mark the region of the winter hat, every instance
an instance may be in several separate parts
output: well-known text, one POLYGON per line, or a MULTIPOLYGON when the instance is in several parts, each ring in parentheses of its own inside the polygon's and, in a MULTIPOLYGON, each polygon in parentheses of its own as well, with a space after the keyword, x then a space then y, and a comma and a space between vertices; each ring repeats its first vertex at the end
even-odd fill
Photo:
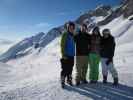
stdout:
POLYGON ((111 33, 109 29, 104 29, 102 32, 102 34, 110 34, 111 33))
POLYGON ((72 23, 71 20, 68 24, 68 28, 69 26, 73 26, 75 29, 75 25, 73 21, 72 23))

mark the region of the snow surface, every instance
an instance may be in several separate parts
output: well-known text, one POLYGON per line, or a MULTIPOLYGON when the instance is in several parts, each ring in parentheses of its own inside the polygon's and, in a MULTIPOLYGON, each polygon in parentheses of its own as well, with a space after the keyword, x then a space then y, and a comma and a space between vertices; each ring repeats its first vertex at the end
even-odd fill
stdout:
MULTIPOLYGON (((132 68, 133 62, 132 63, 133 57, 133 44, 132 46, 133 41, 132 38, 133 26, 132 22, 127 19, 123 19, 122 15, 121 17, 116 18, 115 20, 111 22, 107 25, 102 27, 102 29, 105 28, 110 28, 112 32, 113 35, 116 36, 116 40, 117 46, 114 59, 115 66, 119 73, 120 85, 116 87, 112 86, 111 81, 112 83, 112 79, 110 75, 109 76, 109 84, 105 85, 104 86, 101 82, 102 79, 101 74, 101 65, 100 68, 100 78, 99 83, 95 85, 91 84, 84 85, 84 84, 78 87, 74 86, 72 87, 68 86, 64 89, 63 90, 60 86, 60 80, 59 78, 61 69, 59 59, 60 61, 60 37, 57 38, 39 52, 38 53, 38 49, 33 49, 31 54, 28 55, 24 57, 12 60, 11 60, 6 64, 0 63, 0 100, 119 100, 133 100, 133 66, 132 68)), ((73 77, 75 77, 75 67, 74 70, 73 77)))

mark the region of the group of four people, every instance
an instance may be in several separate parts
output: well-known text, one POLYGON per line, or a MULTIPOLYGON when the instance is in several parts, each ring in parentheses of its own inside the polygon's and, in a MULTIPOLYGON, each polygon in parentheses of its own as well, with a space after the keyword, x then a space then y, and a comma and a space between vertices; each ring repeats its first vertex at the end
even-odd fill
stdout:
POLYGON ((114 80, 114 83, 112 84, 117 85, 118 83, 118 74, 113 64, 113 59, 115 48, 115 42, 114 38, 111 34, 110 30, 108 29, 104 29, 101 36, 99 27, 95 27, 92 31, 92 34, 88 34, 87 29, 87 25, 85 24, 81 25, 81 28, 77 35, 76 33, 75 35, 75 25, 73 22, 69 22, 67 28, 66 32, 63 33, 61 39, 61 50, 62 58, 60 59, 61 63, 61 69, 62 67, 61 74, 61 83, 63 88, 66 80, 69 85, 73 85, 72 80, 72 74, 74 63, 75 60, 76 64, 76 84, 77 86, 81 84, 82 83, 88 83, 86 77, 87 77, 88 65, 89 67, 89 77, 90 83, 97 83, 99 76, 99 64, 101 60, 102 71, 103 77, 103 83, 107 83, 107 78, 109 70, 110 71, 114 80))

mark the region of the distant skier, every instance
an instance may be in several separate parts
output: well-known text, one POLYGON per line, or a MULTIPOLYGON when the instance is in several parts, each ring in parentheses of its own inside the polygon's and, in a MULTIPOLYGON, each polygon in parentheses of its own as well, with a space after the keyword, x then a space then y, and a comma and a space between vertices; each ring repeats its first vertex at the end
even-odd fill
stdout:
POLYGON ((77 70, 76 77, 76 84, 77 86, 80 85, 81 81, 83 83, 88 83, 86 79, 86 77, 88 66, 89 61, 88 56, 90 52, 90 36, 87 32, 87 25, 85 24, 84 23, 81 27, 81 31, 75 36, 76 50, 76 72, 77 70))
POLYGON ((65 80, 67 77, 67 82, 69 85, 73 85, 72 82, 72 72, 74 64, 75 49, 74 36, 75 24, 73 22, 69 22, 67 27, 67 31, 63 33, 61 40, 61 51, 62 57, 60 61, 61 61, 61 65, 62 69, 61 74, 61 82, 63 89, 65 84, 65 80))
POLYGON ((114 69, 113 59, 115 48, 115 42, 114 38, 111 34, 110 30, 108 29, 104 29, 102 33, 103 35, 103 37, 101 41, 101 59, 102 69, 103 79, 103 83, 107 83, 108 70, 110 73, 111 73, 114 80, 114 83, 112 84, 117 85, 118 83, 118 74, 115 68, 114 69))
POLYGON ((89 75, 90 83, 97 83, 97 81, 99 77, 99 69, 100 55, 100 47, 101 37, 99 29, 99 27, 95 27, 92 32, 91 39, 91 44, 89 58, 90 66, 90 70, 89 75))

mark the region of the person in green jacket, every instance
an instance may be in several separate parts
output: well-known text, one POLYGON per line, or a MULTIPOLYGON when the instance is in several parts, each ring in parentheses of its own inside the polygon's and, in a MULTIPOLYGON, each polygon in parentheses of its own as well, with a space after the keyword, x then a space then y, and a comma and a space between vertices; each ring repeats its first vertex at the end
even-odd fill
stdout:
POLYGON ((75 24, 73 22, 69 22, 67 27, 67 31, 62 34, 61 41, 61 52, 62 58, 60 59, 61 63, 61 69, 62 67, 61 74, 61 84, 64 89, 65 81, 66 77, 67 79, 67 83, 70 85, 72 85, 72 72, 74 64, 75 48, 74 38, 75 24))
POLYGON ((101 37, 99 29, 99 27, 95 27, 92 32, 91 39, 91 45, 90 50, 91 48, 89 56, 90 68, 89 77, 90 83, 97 83, 99 76, 99 69, 100 55, 100 45, 101 37))

